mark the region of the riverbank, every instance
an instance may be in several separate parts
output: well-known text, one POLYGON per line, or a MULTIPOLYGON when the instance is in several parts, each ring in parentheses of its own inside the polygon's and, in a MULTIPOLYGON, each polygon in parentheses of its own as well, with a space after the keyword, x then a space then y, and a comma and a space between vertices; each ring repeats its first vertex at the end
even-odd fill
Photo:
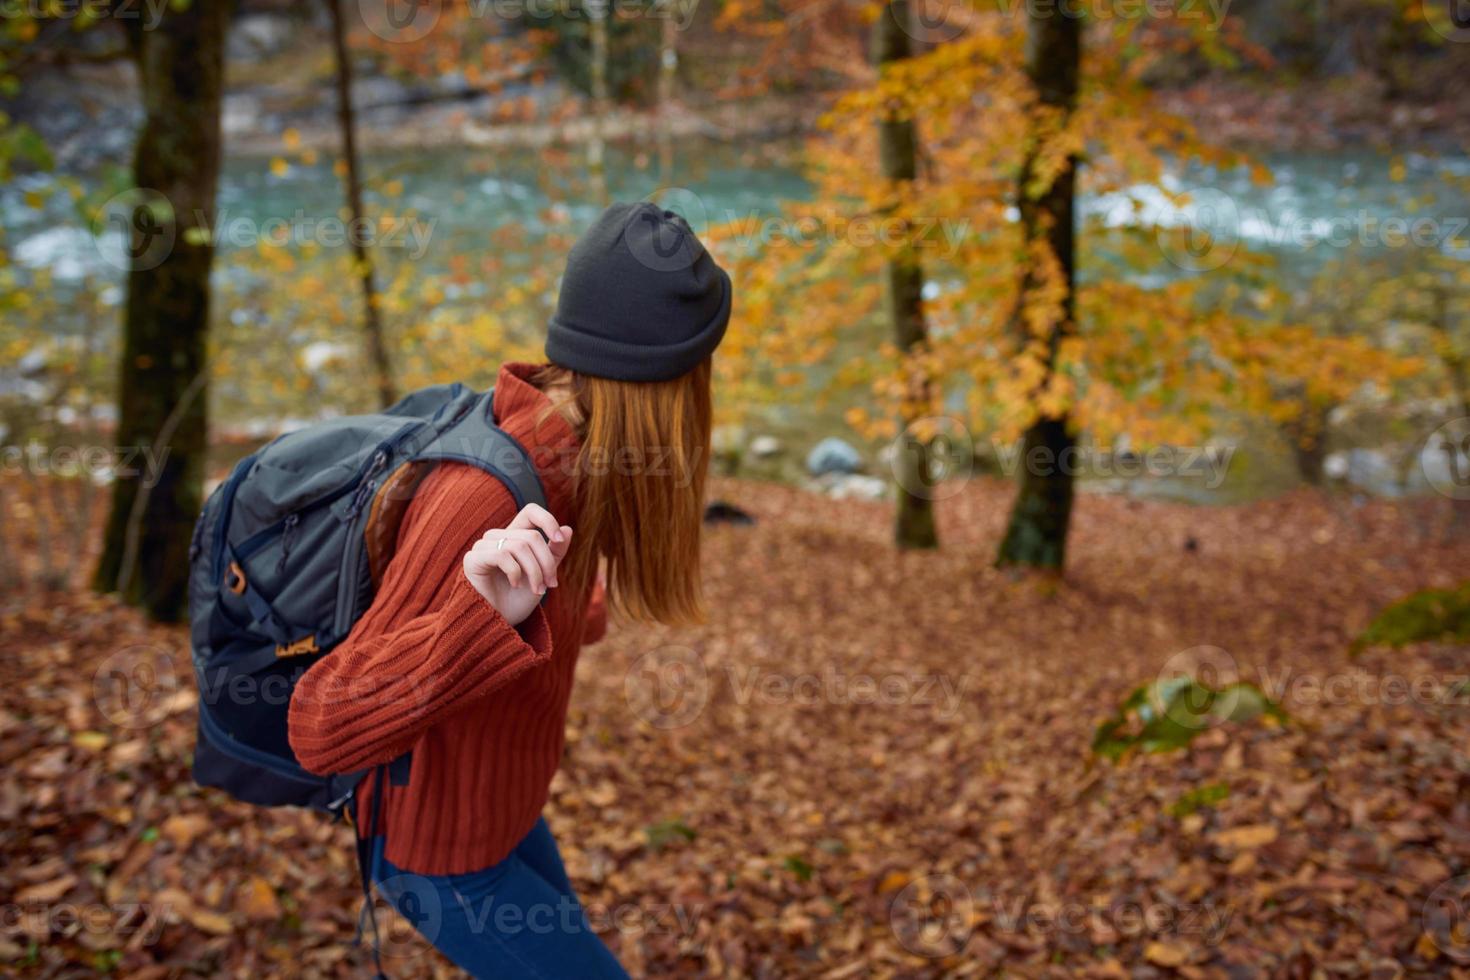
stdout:
MULTIPOLYGON (((370 153, 412 148, 514 148, 579 145, 599 137, 612 143, 698 137, 754 142, 811 134, 832 93, 815 90, 726 99, 715 89, 681 84, 667 110, 620 107, 597 119, 591 113, 589 100, 557 78, 522 66, 509 68, 490 84, 470 85, 457 70, 408 79, 371 57, 359 57, 353 93, 362 150, 370 153)), ((1369 74, 1354 74, 1281 86, 1269 78, 1218 75, 1158 92, 1165 106, 1192 122, 1217 143, 1255 152, 1326 151, 1368 147, 1384 153, 1408 145, 1451 151, 1470 145, 1470 108, 1452 92, 1428 101, 1397 101, 1369 74)), ((325 41, 262 14, 243 17, 232 40, 222 118, 226 155, 261 157, 303 150, 333 152, 339 144, 336 102, 324 57, 325 41)), ((103 165, 126 166, 141 113, 133 68, 126 59, 107 61, 78 61, 31 71, 22 84, 23 98, 0 102, 17 120, 36 127, 51 144, 60 169, 85 173, 103 165)))
POLYGON ((1434 101, 1407 102, 1386 97, 1381 84, 1366 74, 1280 88, 1263 81, 1217 78, 1161 94, 1165 107, 1191 121, 1216 144, 1258 151, 1326 151, 1365 148, 1391 153, 1409 147, 1437 149, 1442 152, 1464 152, 1470 145, 1470 107, 1453 91, 1434 101))

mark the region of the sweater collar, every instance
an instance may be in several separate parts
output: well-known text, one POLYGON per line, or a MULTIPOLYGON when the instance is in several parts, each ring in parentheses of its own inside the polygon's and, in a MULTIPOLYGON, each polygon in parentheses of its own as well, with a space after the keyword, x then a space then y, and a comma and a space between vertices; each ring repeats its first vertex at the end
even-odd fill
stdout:
POLYGON ((541 365, 525 363, 506 363, 500 369, 495 386, 494 408, 497 425, 519 442, 532 458, 550 499, 564 498, 570 486, 580 442, 576 433, 560 412, 554 409, 549 398, 530 381, 541 365))

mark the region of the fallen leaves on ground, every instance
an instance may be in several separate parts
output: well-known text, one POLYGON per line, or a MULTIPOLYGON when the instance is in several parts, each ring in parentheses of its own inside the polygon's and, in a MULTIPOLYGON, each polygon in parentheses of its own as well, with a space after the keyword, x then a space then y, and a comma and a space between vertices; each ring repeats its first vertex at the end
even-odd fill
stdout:
MULTIPOLYGON (((1347 656, 1349 642, 1379 608, 1417 588, 1450 588, 1467 576, 1466 549, 1442 534, 1432 502, 1349 504, 1306 493, 1246 506, 1214 509, 1083 496, 1063 583, 991 568, 1012 491, 1003 482, 979 481, 938 507, 944 551, 895 553, 885 505, 834 501, 781 487, 717 480, 714 493, 753 512, 757 526, 711 528, 705 556, 709 623, 684 631, 619 626, 581 657, 566 756, 546 812, 594 925, 634 976, 825 977, 1373 977, 1468 974, 1465 895, 1470 886, 1469 650, 1440 643, 1347 656), (1290 720, 1281 725, 1219 723, 1173 754, 1133 754, 1116 766, 1088 753, 1094 730, 1132 690, 1171 671, 1184 651, 1219 648, 1228 670, 1280 701, 1290 720)), ((0 619, 0 891, 12 912, 0 926, 5 971, 45 977, 100 971, 137 976, 366 976, 372 958, 353 942, 360 896, 349 828, 312 813, 260 811, 190 782, 195 703, 184 630, 150 625, 112 600, 82 593, 12 596, 0 619), (117 705, 117 685, 147 702, 117 705), (140 664, 157 673, 131 687, 140 664)), ((386 968, 395 977, 456 972, 398 924, 385 938, 386 968)))

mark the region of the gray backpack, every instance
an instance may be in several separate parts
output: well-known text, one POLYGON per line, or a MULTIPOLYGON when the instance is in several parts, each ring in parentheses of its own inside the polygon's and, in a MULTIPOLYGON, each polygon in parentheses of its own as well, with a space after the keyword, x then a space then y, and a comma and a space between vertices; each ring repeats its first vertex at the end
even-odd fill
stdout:
MULTIPOLYGON (((242 460, 206 503, 192 536, 189 597, 192 655, 199 692, 199 724, 193 770, 197 784, 221 788, 242 801, 269 806, 296 805, 338 812, 349 800, 364 772, 318 777, 300 767, 287 741, 287 716, 291 692, 304 671, 339 644, 368 606, 393 551, 404 511, 422 479, 440 460, 474 464, 502 481, 519 507, 546 501, 533 464, 523 448, 495 425, 492 391, 482 395, 455 383, 419 390, 382 413, 334 419, 287 434, 242 460)), ((406 758, 391 768, 397 782, 405 776, 406 758)))

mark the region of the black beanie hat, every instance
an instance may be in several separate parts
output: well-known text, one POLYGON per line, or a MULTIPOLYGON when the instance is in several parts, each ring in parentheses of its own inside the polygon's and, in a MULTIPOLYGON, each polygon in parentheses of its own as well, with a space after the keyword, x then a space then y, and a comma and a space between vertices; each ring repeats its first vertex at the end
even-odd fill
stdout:
POLYGON ((718 346, 726 329, 731 311, 731 285, 728 275, 717 265, 683 217, 647 202, 612 204, 570 250, 555 312, 550 321, 544 352, 550 362, 587 375, 623 381, 671 380, 692 370, 718 346))

